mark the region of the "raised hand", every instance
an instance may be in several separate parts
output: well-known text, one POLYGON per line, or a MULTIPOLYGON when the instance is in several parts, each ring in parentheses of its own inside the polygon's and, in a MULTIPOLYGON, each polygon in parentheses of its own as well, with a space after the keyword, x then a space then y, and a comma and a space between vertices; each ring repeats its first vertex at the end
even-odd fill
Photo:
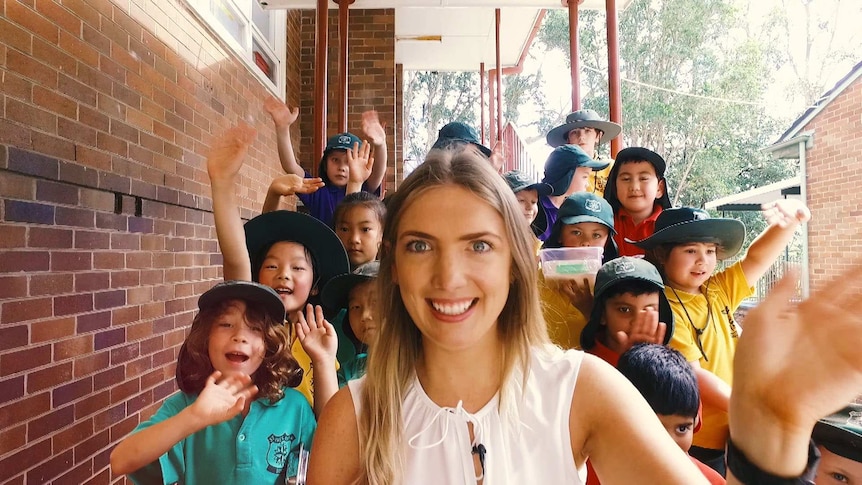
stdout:
POLYGON ((807 222, 811 216, 810 212, 806 205, 800 200, 796 199, 778 199, 776 201, 762 205, 762 210, 765 220, 771 225, 775 224, 781 227, 787 227, 794 226, 799 223, 807 222))
POLYGON ((347 151, 349 174, 348 184, 361 184, 365 182, 371 174, 373 167, 374 159, 371 155, 371 147, 367 141, 363 141, 361 146, 355 142, 353 148, 347 151))
POLYGON ((588 318, 591 314, 594 302, 590 281, 586 278, 580 279, 568 279, 559 283, 557 287, 560 292, 567 296, 573 306, 579 310, 582 314, 588 318))
POLYGON ((324 318, 322 307, 308 304, 304 316, 301 311, 295 326, 297 336, 303 348, 309 356, 317 369, 326 364, 333 370, 336 357, 338 345, 338 339, 334 327, 324 318))
POLYGON ((641 343, 663 344, 667 328, 666 324, 659 321, 659 312, 651 308, 637 313, 631 327, 626 331, 619 331, 614 335, 609 335, 609 338, 615 341, 618 347, 612 350, 622 353, 636 344, 641 343))
POLYGON ((256 130, 244 123, 240 124, 230 129, 220 136, 215 137, 210 149, 207 159, 207 169, 211 182, 215 183, 222 182, 232 182, 242 166, 244 159, 249 147, 253 142, 256 136, 256 130))
POLYGON ((274 96, 269 96, 264 102, 264 108, 271 116, 275 124, 276 128, 287 128, 297 120, 299 111, 298 107, 290 108, 284 103, 274 96))
POLYGON ((386 143, 386 136, 385 127, 379 122, 378 111, 370 111, 362 112, 361 129, 374 146, 379 146, 386 143))
POLYGON ((208 377, 203 390, 191 406, 190 410, 203 426, 214 425, 231 419, 241 412, 257 393, 258 389, 252 382, 250 376, 243 374, 232 374, 224 376, 220 371, 216 371, 208 377))
POLYGON ((278 177, 273 180, 269 188, 269 193, 274 195, 283 196, 291 195, 299 193, 306 194, 312 193, 323 187, 324 184, 321 178, 304 178, 295 174, 290 174, 278 177))

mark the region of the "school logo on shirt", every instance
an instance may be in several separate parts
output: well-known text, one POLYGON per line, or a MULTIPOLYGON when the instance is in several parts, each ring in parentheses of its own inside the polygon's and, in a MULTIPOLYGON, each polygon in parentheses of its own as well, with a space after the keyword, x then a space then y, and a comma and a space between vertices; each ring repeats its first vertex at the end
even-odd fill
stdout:
POLYGON ((286 434, 276 435, 272 434, 268 437, 269 445, 266 458, 267 464, 267 471, 277 474, 283 469, 289 457, 292 446, 296 439, 296 435, 292 434, 286 434))
POLYGON ((593 212, 597 212, 595 213, 601 212, 601 206, 599 202, 595 200, 586 200, 585 203, 585 208, 590 211, 593 212))

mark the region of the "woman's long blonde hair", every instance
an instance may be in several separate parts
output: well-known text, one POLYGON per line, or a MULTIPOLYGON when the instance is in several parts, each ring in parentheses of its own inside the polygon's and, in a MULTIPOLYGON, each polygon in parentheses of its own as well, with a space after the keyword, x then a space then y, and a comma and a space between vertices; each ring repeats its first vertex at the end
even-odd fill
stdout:
MULTIPOLYGON (((422 349, 422 336, 404 306, 399 289, 392 279, 397 233, 400 219, 407 207, 430 189, 446 185, 455 185, 465 188, 495 208, 503 218, 512 255, 509 295, 496 325, 502 348, 501 382, 508 383, 514 374, 522 376, 525 382, 528 373, 531 347, 550 342, 540 308, 537 285, 537 269, 533 238, 514 194, 502 178, 476 149, 469 145, 447 150, 432 150, 426 159, 402 184, 389 203, 384 231, 384 248, 378 280, 382 320, 379 337, 369 355, 365 386, 361 401, 359 425, 363 474, 361 480, 374 485, 400 483, 403 475, 405 439, 403 435, 402 403, 415 372, 414 368, 422 349)), ((523 388, 504 384, 501 389, 500 406, 506 409, 517 396, 509 388, 523 388)))

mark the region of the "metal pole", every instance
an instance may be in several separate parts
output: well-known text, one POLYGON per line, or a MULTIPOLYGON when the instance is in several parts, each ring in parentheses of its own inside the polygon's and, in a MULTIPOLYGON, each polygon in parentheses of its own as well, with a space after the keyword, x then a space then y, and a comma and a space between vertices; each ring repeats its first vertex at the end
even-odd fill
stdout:
POLYGON ((572 90, 572 112, 579 110, 581 106, 580 97, 579 64, 578 16, 578 7, 581 0, 568 0, 569 25, 570 45, 570 66, 572 90))
POLYGON ((501 11, 499 8, 495 8, 496 56, 496 69, 497 97, 497 124, 496 128, 497 132, 497 137, 498 144, 501 140, 502 136, 502 71, 501 58, 500 35, 501 11))
POLYGON ((496 121, 496 102, 495 77, 491 79, 491 75, 495 76, 493 68, 489 74, 488 84, 489 96, 489 145, 493 147, 497 138, 496 121))
MULTIPOLYGON (((616 0, 606 0, 607 30, 608 61, 609 105, 609 114, 610 121, 622 125, 622 114, 621 81, 619 62, 618 19, 616 4, 616 0)), ((619 135, 611 140, 610 149, 610 156, 614 159, 621 148, 622 140, 622 135, 619 135)))
POLYGON ((485 144, 486 140, 485 121, 485 65, 483 61, 480 65, 480 139, 482 144, 485 144))
POLYGON ((352 1, 342 0, 335 0, 339 5, 339 39, 340 43, 339 58, 339 109, 338 130, 340 133, 347 132, 348 108, 348 48, 349 26, 348 27, 349 13, 349 6, 352 1))
MULTIPOLYGON (((316 13, 315 62, 315 78, 314 101, 315 124, 314 129, 314 158, 322 156, 325 144, 327 115, 327 102, 326 98, 327 82, 327 60, 328 38, 328 0, 318 0, 316 13)), ((316 172, 317 168, 314 164, 311 171, 316 172)))

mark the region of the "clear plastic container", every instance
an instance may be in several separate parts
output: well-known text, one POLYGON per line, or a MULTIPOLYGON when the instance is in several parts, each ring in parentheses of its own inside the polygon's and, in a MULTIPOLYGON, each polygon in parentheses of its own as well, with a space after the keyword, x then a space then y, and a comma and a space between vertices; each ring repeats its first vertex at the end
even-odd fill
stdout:
POLYGON ((545 278, 553 280, 586 278, 592 283, 598 270, 602 266, 603 247, 568 247, 562 248, 544 249, 540 251, 540 258, 542 270, 545 278))

